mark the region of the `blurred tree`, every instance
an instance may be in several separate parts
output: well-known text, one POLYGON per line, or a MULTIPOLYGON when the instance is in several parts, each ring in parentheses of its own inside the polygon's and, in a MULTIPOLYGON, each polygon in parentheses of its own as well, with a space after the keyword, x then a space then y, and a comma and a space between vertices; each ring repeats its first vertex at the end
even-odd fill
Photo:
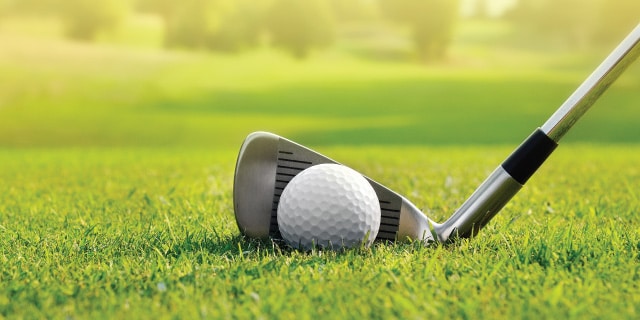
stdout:
POLYGON ((640 0, 598 0, 598 8, 599 16, 598 22, 593 35, 594 42, 606 44, 615 43, 619 41, 637 25, 640 24, 640 0))
POLYGON ((263 31, 264 20, 264 16, 266 9, 266 3, 254 0, 235 0, 231 6, 227 7, 227 11, 220 15, 217 28, 207 38, 206 47, 216 50, 227 51, 237 51, 256 46, 263 31))
POLYGON ((336 21, 343 22, 369 21, 377 18, 377 13, 376 2, 369 0, 330 0, 332 12, 336 21))
POLYGON ((170 0, 138 0, 138 8, 142 10, 157 13, 163 18, 165 25, 165 45, 169 47, 180 46, 194 48, 204 48, 225 51, 237 51, 255 45, 258 41, 262 26, 262 18, 268 1, 246 0, 184 0, 179 2, 170 0))
POLYGON ((0 15, 17 14, 21 15, 40 14, 50 14, 54 13, 56 5, 55 0, 0 0, 0 15))
POLYGON ((64 23, 66 32, 69 37, 79 40, 93 40, 99 32, 113 28, 126 16, 130 9, 130 0, 105 0, 101 1, 87 0, 49 0, 52 4, 52 10, 62 18, 64 23))
POLYGON ((595 44, 619 41, 619 37, 624 35, 640 21, 640 0, 520 0, 508 16, 520 30, 525 32, 527 36, 536 36, 554 39, 568 46, 586 47, 595 44))
POLYGON ((594 0, 520 0, 518 4, 508 16, 527 34, 527 37, 534 36, 531 40, 535 40, 536 35, 539 36, 556 39, 558 42, 573 46, 585 46, 588 42, 590 30, 593 26, 594 17, 595 13, 594 0))
POLYGON ((289 51, 297 58, 304 59, 312 49, 327 46, 333 42, 334 38, 334 22, 328 2, 324 0, 276 0, 269 10, 266 19, 266 26, 270 33, 271 39, 274 45, 281 47, 289 51))
POLYGON ((474 17, 480 19, 487 19, 491 17, 489 5, 489 0, 476 0, 475 5, 475 12, 474 17))
POLYGON ((378 0, 383 14, 393 20, 409 26, 411 30, 414 44, 421 58, 427 61, 443 58, 453 36, 454 27, 459 15, 459 0, 378 0))
POLYGON ((9 0, 0 0, 0 19, 1 19, 11 11, 13 3, 13 1, 9 0))

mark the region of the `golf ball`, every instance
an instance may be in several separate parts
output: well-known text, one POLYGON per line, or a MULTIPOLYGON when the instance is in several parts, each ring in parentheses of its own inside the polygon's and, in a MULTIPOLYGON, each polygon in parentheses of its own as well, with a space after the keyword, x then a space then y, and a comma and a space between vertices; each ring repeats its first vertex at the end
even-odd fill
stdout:
POLYGON ((310 250, 313 246, 331 249, 339 249, 357 246, 364 242, 366 246, 370 245, 377 235, 380 226, 381 214, 378 198, 373 188, 361 174, 345 166, 334 164, 320 164, 306 169, 293 178, 285 188, 280 198, 277 210, 277 220, 279 229, 284 240, 291 246, 299 249, 310 250))

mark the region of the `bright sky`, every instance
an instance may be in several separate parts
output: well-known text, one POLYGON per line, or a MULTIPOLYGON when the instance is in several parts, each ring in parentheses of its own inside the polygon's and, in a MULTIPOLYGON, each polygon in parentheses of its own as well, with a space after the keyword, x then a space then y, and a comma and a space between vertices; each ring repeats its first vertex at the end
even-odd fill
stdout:
MULTIPOLYGON (((498 16, 502 14, 505 10, 516 4, 517 0, 485 0, 488 5, 489 14, 492 16, 498 16)), ((469 16, 473 14, 475 9, 476 3, 483 0, 461 0, 461 10, 463 16, 469 16)))

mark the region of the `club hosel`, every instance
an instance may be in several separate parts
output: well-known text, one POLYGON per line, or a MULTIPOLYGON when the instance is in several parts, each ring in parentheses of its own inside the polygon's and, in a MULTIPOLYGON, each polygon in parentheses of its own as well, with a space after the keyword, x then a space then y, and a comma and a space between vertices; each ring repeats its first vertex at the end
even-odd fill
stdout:
POLYGON ((442 224, 436 227, 436 233, 440 242, 447 242, 456 238, 468 238, 474 236, 488 222, 492 219, 495 215, 523 186, 506 172, 502 166, 498 166, 492 173, 474 192, 450 218, 442 224))
POLYGON ((435 228, 439 241, 446 242, 454 238, 465 238, 472 237, 494 217, 524 185, 527 181, 544 162, 557 146, 557 143, 550 138, 540 129, 536 129, 502 164, 492 172, 489 176, 448 220, 435 228))

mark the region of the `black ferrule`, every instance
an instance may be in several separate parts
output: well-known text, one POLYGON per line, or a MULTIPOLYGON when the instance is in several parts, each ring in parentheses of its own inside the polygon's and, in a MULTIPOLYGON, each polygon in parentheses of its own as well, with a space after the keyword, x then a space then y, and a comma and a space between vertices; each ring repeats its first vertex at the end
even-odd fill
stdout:
POLYGON ((502 166, 515 180, 524 185, 527 181, 545 161, 557 146, 557 143, 546 135, 542 130, 538 128, 502 163, 502 166))

